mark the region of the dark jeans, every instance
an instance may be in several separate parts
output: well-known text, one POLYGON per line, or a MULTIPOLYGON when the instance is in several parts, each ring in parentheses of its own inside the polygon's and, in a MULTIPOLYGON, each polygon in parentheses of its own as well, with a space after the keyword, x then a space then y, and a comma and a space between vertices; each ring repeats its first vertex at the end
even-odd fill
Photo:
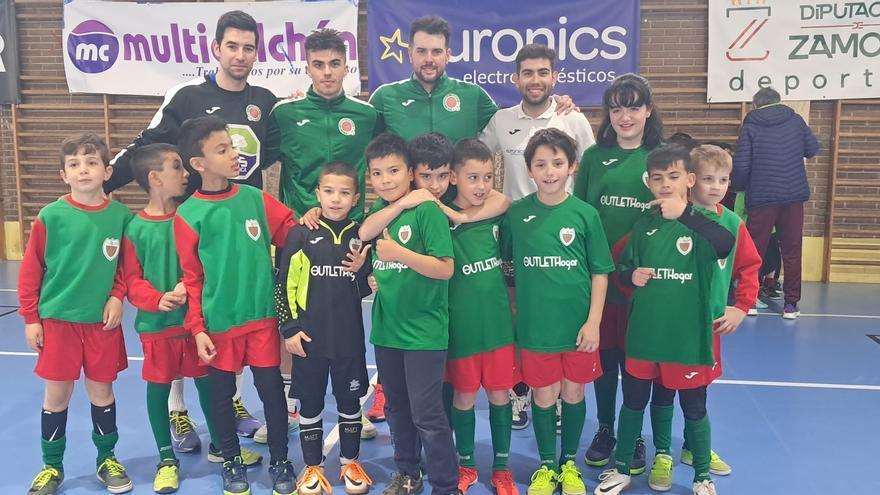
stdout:
POLYGON ((794 202, 777 205, 758 207, 749 209, 747 226, 750 234, 760 255, 765 257, 772 229, 775 225, 780 247, 784 277, 783 290, 785 304, 797 304, 801 297, 802 247, 804 216, 804 206, 802 202, 794 202))
POLYGON ((434 495, 457 494, 458 476, 458 460, 449 423, 444 412, 442 396, 442 387, 447 351, 410 351, 379 346, 374 346, 378 372, 383 380, 383 390, 386 396, 385 413, 392 435, 396 468, 401 472, 415 477, 419 477, 421 449, 423 445, 426 456, 425 469, 434 495))

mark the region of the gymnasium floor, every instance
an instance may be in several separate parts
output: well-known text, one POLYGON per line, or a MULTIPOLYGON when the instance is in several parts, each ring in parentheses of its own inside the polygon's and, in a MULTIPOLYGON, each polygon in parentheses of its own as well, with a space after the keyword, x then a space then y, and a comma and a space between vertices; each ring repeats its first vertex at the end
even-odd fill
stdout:
MULTIPOLYGON (((713 428, 713 446, 734 468, 732 476, 715 478, 719 494, 835 494, 866 495, 880 493, 880 478, 870 475, 876 467, 877 415, 880 410, 880 336, 869 337, 880 333, 880 285, 807 283, 801 307, 805 314, 795 322, 783 321, 776 313, 749 317, 737 333, 724 341, 724 378, 710 389, 709 409, 713 428)), ((15 291, 18 263, 4 262, 0 264, 0 375, 6 394, 0 405, 0 494, 24 493, 40 465, 39 424, 42 384, 32 371, 36 359, 25 345, 15 291)), ((140 376, 142 351, 131 326, 134 311, 128 306, 125 320, 130 366, 116 383, 120 438, 117 453, 135 483, 134 494, 150 494, 157 457, 144 406, 145 385, 140 376)), ((63 494, 106 494, 94 478, 94 457, 87 399, 80 383, 75 391, 70 410, 63 494)), ((219 466, 208 463, 203 453, 181 455, 182 494, 220 493, 219 466)), ((362 443, 361 460, 375 481, 373 493, 380 493, 394 467, 387 423, 379 423, 379 437, 362 443)), ((531 473, 537 466, 532 428, 513 432, 510 462, 521 493, 525 495, 531 473)), ((478 405, 477 457, 481 479, 468 493, 483 495, 493 492, 490 486, 491 443, 489 437, 487 404, 483 398, 478 405)), ((692 468, 676 463, 672 494, 691 494, 692 468)), ((338 446, 328 441, 327 475, 338 494, 345 493, 338 484, 338 446)), ((265 464, 250 471, 253 494, 271 493, 269 478, 265 464)), ((583 432, 581 457, 596 428, 593 389, 588 387, 588 421, 583 432)), ((206 447, 207 436, 191 383, 187 385, 187 400, 206 447)), ((263 417, 253 386, 247 386, 244 401, 255 415, 263 417)), ((677 460, 682 439, 682 418, 677 411, 672 449, 677 460)), ((653 493, 647 486, 647 474, 635 478, 630 494, 653 493)), ((303 465, 296 435, 291 435, 290 454, 298 470, 303 465)), ((590 494, 595 487, 599 470, 583 469, 590 494)), ((332 396, 328 396, 325 424, 334 425, 336 416, 332 396)), ((649 457, 653 455, 648 418, 645 430, 649 457)), ((241 443, 268 455, 267 448, 245 440, 241 443)), ((363 304, 369 322, 370 301, 363 304)), ((367 363, 375 363, 371 353, 367 363)))

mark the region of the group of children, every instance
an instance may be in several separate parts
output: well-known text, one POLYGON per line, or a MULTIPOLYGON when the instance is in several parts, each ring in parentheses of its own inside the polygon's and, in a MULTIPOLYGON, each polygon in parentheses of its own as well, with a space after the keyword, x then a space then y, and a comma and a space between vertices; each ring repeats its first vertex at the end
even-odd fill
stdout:
POLYGON ((614 450, 615 467, 602 473, 595 494, 616 494, 628 488, 638 463, 643 415, 649 400, 656 451, 648 484, 658 491, 672 488, 672 401, 677 390, 685 418, 685 437, 697 495, 715 494, 710 472, 729 474, 711 450, 705 388, 721 373, 720 335, 734 331, 754 303, 759 259, 741 221, 719 203, 728 188, 731 157, 718 147, 661 145, 662 129, 646 80, 625 74, 607 89, 597 143, 578 158, 576 142, 564 132, 551 128, 535 131, 524 152, 525 164, 538 191, 512 204, 494 188, 493 153, 478 139, 464 139, 454 144, 435 132, 417 136, 409 143, 394 134, 377 135, 365 149, 369 182, 379 198, 362 225, 349 219, 363 192, 353 165, 334 161, 321 168, 315 193, 321 208, 297 224, 291 211, 267 193, 228 181, 238 173, 239 159, 223 120, 208 115, 182 125, 178 145, 144 145, 133 158, 135 177, 149 195, 148 207, 136 215, 102 195, 101 184, 110 177, 106 145, 93 135, 80 136, 63 142, 61 175, 72 192, 41 210, 30 237, 18 284, 27 339, 39 355, 36 372, 46 383, 42 420, 43 467, 28 494, 54 495, 63 480, 66 410, 81 368, 92 407, 98 478, 112 494, 129 491, 133 485, 113 452, 117 436, 112 382, 127 363, 120 325, 123 296, 139 309, 135 326, 143 345, 148 414, 160 456, 153 490, 167 494, 179 489, 179 469, 167 428, 167 401, 172 379, 194 377, 213 450, 221 457, 224 495, 250 494, 246 463, 237 439, 232 401, 236 374, 249 365, 266 415, 273 494, 315 495, 332 490, 324 475, 322 412, 328 380, 337 403, 342 473, 346 493, 364 494, 373 482, 358 460, 362 424, 360 400, 369 390, 360 299, 374 291, 371 338, 384 389, 396 469, 383 495, 416 495, 423 490, 423 469, 437 495, 465 493, 476 481, 474 404, 480 387, 487 391, 493 455, 491 484, 499 495, 518 494, 509 465, 512 410, 508 391, 521 380, 533 389, 532 413, 539 463, 527 492, 532 495, 587 493, 576 459, 586 416, 584 384, 595 382, 600 429, 587 452, 587 465, 607 466, 614 450), (281 345, 293 356, 291 396, 300 400, 300 441, 306 467, 298 477, 287 455, 287 409, 279 366, 281 345), (191 172, 201 176, 201 188, 179 205, 191 172), (514 301, 509 301, 502 261, 513 263, 514 301), (615 416, 618 369, 623 373, 623 405, 615 416), (561 449, 556 440, 557 402, 561 400, 561 449), (732 280, 736 281, 736 306, 726 305, 732 280), (566 192, 566 181, 577 172, 574 195, 566 192))

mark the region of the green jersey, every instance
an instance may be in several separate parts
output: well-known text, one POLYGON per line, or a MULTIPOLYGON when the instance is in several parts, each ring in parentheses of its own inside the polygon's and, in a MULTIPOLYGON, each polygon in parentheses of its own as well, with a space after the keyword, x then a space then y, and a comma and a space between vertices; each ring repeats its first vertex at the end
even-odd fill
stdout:
MULTIPOLYGON (((406 350, 444 350, 448 348, 448 281, 425 277, 401 262, 382 262, 374 254, 373 273, 379 288, 373 304, 373 316, 370 342, 375 345, 406 350)), ((402 213, 386 227, 391 237, 402 246, 417 253, 438 258, 452 258, 454 253, 447 219, 438 206, 432 202, 426 202, 402 213)))
POLYGON ((487 92, 478 85, 451 78, 444 74, 438 79, 429 95, 415 77, 383 85, 376 89, 369 101, 381 115, 388 130, 399 135, 408 141, 416 136, 427 132, 434 131, 444 135, 453 143, 464 138, 476 138, 498 109, 494 102, 487 92))
POLYGON ((516 289, 516 337, 519 348, 537 352, 559 352, 576 350, 576 339, 589 314, 592 275, 611 273, 615 268, 605 235, 595 208, 571 195, 557 206, 544 205, 534 193, 513 203, 506 215, 502 229, 505 259, 513 259, 516 289))

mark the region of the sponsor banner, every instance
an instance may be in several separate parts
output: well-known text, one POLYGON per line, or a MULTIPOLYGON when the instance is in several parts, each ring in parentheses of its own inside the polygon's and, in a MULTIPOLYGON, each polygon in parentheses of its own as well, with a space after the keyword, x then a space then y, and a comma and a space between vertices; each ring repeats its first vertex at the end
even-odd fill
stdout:
POLYGON ((428 0, 369 0, 367 17, 369 78, 371 91, 383 84, 408 77, 413 74, 408 55, 410 21, 428 13, 437 14, 449 21, 452 27, 451 47, 452 57, 446 71, 450 76, 481 85, 501 107, 515 105, 521 98, 511 80, 518 50, 526 43, 540 43, 553 47, 557 53, 556 69, 560 75, 555 94, 569 94, 578 105, 600 105, 603 91, 617 75, 639 70, 639 1, 592 0, 587 4, 572 0, 537 4, 521 0, 481 0, 477 6, 474 1, 454 0, 439 2, 428 0))
POLYGON ((20 103, 19 92, 19 61, 18 56, 15 11, 12 0, 0 0, 0 104, 13 104, 20 103))
POLYGON ((709 0, 708 102, 748 102, 759 89, 771 86, 787 100, 813 100, 859 98, 875 98, 880 95, 880 1, 823 0, 709 0))
POLYGON ((251 84, 265 87, 280 97, 288 96, 295 90, 305 90, 311 82, 306 72, 305 37, 317 28, 329 27, 339 31, 348 46, 345 91, 354 95, 361 91, 357 47, 357 5, 347 0, 277 1, 246 3, 155 3, 147 4, 90 0, 72 0, 64 3, 64 20, 62 37, 65 71, 71 93, 100 93, 138 95, 163 95, 169 88, 217 70, 218 64, 212 50, 217 19, 228 10, 240 9, 252 15, 258 23, 257 61, 249 78, 251 84))

